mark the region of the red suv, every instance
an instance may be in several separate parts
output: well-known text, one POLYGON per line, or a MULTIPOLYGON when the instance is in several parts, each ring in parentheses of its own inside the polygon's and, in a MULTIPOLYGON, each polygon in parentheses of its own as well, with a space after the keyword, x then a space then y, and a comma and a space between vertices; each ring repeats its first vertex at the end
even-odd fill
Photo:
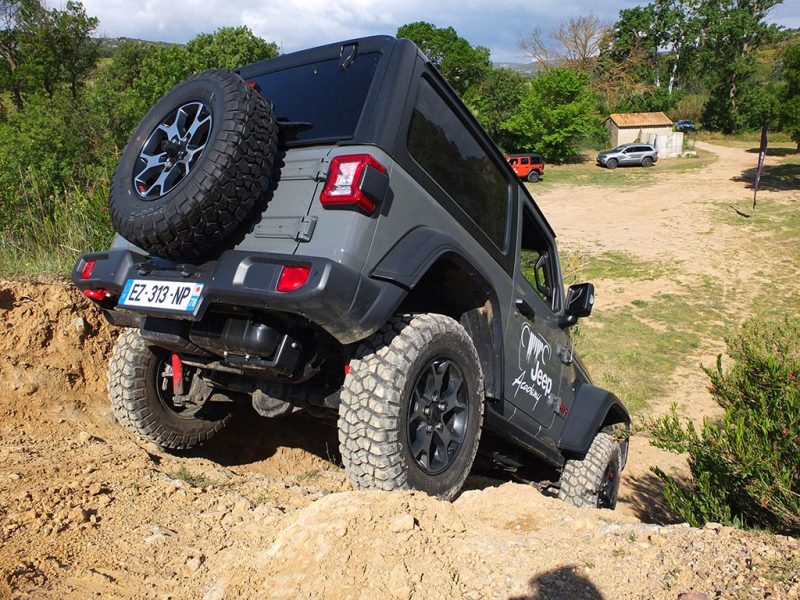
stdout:
POLYGON ((518 177, 526 180, 532 183, 538 182, 543 175, 544 167, 544 163, 542 157, 537 154, 513 154, 504 156, 518 177))

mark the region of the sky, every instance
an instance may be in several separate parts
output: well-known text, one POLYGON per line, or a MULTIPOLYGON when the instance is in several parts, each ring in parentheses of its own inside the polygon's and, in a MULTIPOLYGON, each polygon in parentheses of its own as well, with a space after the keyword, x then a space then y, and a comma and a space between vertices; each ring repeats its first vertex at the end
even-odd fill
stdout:
MULTIPOLYGON (((452 26, 472 44, 489 47, 494 62, 525 62, 526 58, 517 47, 518 40, 535 28, 548 29, 570 17, 593 12, 603 20, 612 23, 621 9, 647 3, 630 0, 503 0, 401 0, 141 0, 82 0, 88 14, 100 18, 99 34, 111 37, 127 37, 182 43, 203 32, 211 32, 220 27, 246 25, 258 36, 278 43, 282 52, 290 52, 327 43, 368 35, 387 34, 394 35, 399 25, 416 21, 428 21, 437 26, 452 26)), ((800 0, 785 0, 770 13, 769 21, 791 28, 800 28, 800 0)), ((48 0, 48 6, 61 6, 64 2, 48 0)))

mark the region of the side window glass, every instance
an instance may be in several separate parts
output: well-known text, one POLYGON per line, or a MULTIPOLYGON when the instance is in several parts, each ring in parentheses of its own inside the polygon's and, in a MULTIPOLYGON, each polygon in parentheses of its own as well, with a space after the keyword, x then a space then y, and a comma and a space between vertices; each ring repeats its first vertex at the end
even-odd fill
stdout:
POLYGON ((407 144, 410 155, 494 243, 500 249, 504 251, 508 219, 509 185, 503 173, 469 129, 432 86, 422 78, 408 133, 407 144))
POLYGON ((539 228, 534 218, 527 209, 523 209, 522 240, 520 255, 520 271, 527 282, 544 303, 554 312, 559 311, 561 298, 560 287, 556 281, 555 254, 551 244, 539 228))
POLYGON ((525 165, 529 164, 529 159, 527 157, 523 157, 521 160, 522 164, 525 165))

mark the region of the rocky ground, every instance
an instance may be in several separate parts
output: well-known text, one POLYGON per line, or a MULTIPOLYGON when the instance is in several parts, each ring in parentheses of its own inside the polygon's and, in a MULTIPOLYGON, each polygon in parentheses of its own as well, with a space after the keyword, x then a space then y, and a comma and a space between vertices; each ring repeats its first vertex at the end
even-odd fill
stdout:
POLYGON ((466 490, 454 503, 441 502, 418 493, 354 492, 340 469, 334 425, 299 416, 270 422, 244 410, 231 428, 210 446, 191 453, 169 454, 134 439, 115 424, 105 397, 105 367, 115 334, 88 303, 63 283, 31 284, 0 282, 0 598, 193 598, 212 600, 231 598, 607 598, 794 598, 800 596, 800 542, 791 538, 736 530, 711 524, 702 530, 672 523, 658 503, 657 490, 643 488, 648 467, 662 459, 635 435, 630 479, 619 511, 580 510, 543 496, 530 486, 473 476, 466 490))

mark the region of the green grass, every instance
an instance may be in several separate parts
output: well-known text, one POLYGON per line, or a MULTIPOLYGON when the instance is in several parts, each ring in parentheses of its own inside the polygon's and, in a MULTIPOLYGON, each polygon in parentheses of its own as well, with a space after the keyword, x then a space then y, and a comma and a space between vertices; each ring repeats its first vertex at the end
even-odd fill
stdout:
POLYGON ((750 198, 733 204, 743 213, 750 214, 749 218, 742 217, 728 207, 720 207, 715 219, 739 230, 743 244, 752 249, 753 261, 741 267, 752 272, 752 287, 754 300, 748 309, 755 314, 770 317, 778 317, 790 312, 797 312, 798 281, 797 276, 800 271, 800 195, 793 199, 773 203, 762 197, 754 211, 750 198))
MULTIPOLYGON (((695 139, 717 145, 740 148, 758 148, 760 145, 761 130, 757 130, 731 134, 726 134, 718 132, 704 131, 700 131, 695 134, 690 134, 688 139, 695 139)), ((797 146, 792 142, 788 133, 780 132, 769 132, 768 139, 770 147, 779 147, 794 148, 797 146)))
MULTIPOLYGON (((669 270, 667 265, 663 262, 642 260, 627 252, 621 251, 607 251, 597 255, 582 256, 581 260, 582 264, 582 275, 585 280, 592 281, 603 279, 620 279, 643 280, 657 279, 667 274, 669 270)), ((567 255, 567 260, 571 260, 568 253, 562 253, 567 255)))
POLYGON ((678 158, 662 159, 652 167, 647 169, 640 167, 622 167, 612 170, 597 166, 594 160, 595 155, 587 156, 586 162, 567 165, 546 165, 543 179, 538 184, 527 184, 534 194, 538 190, 547 190, 553 187, 566 185, 589 186, 603 186, 627 188, 634 186, 645 186, 654 184, 660 174, 674 172, 685 172, 704 168, 716 160, 716 156, 712 153, 699 150, 697 158, 678 158))
POLYGON ((92 189, 68 189, 57 197, 44 197, 33 181, 27 180, 21 183, 16 205, 7 208, 0 206, 0 277, 25 278, 47 276, 64 276, 69 274, 78 256, 89 251, 105 249, 109 246, 113 235, 106 204, 108 181, 104 180, 98 181, 92 189))
POLYGON ((721 337, 724 328, 723 299, 719 293, 710 290, 718 287, 714 280, 703 280, 679 293, 660 294, 650 301, 634 301, 630 305, 598 313, 591 318, 591 323, 581 329, 579 345, 581 354, 598 385, 614 391, 635 415, 644 413, 652 400, 666 392, 670 383, 670 377, 680 363, 699 348, 707 336, 721 337))
POLYGON ((185 465, 181 465, 181 467, 175 472, 171 474, 171 478, 183 481, 194 487, 206 488, 214 483, 202 475, 192 473, 187 469, 185 465))

